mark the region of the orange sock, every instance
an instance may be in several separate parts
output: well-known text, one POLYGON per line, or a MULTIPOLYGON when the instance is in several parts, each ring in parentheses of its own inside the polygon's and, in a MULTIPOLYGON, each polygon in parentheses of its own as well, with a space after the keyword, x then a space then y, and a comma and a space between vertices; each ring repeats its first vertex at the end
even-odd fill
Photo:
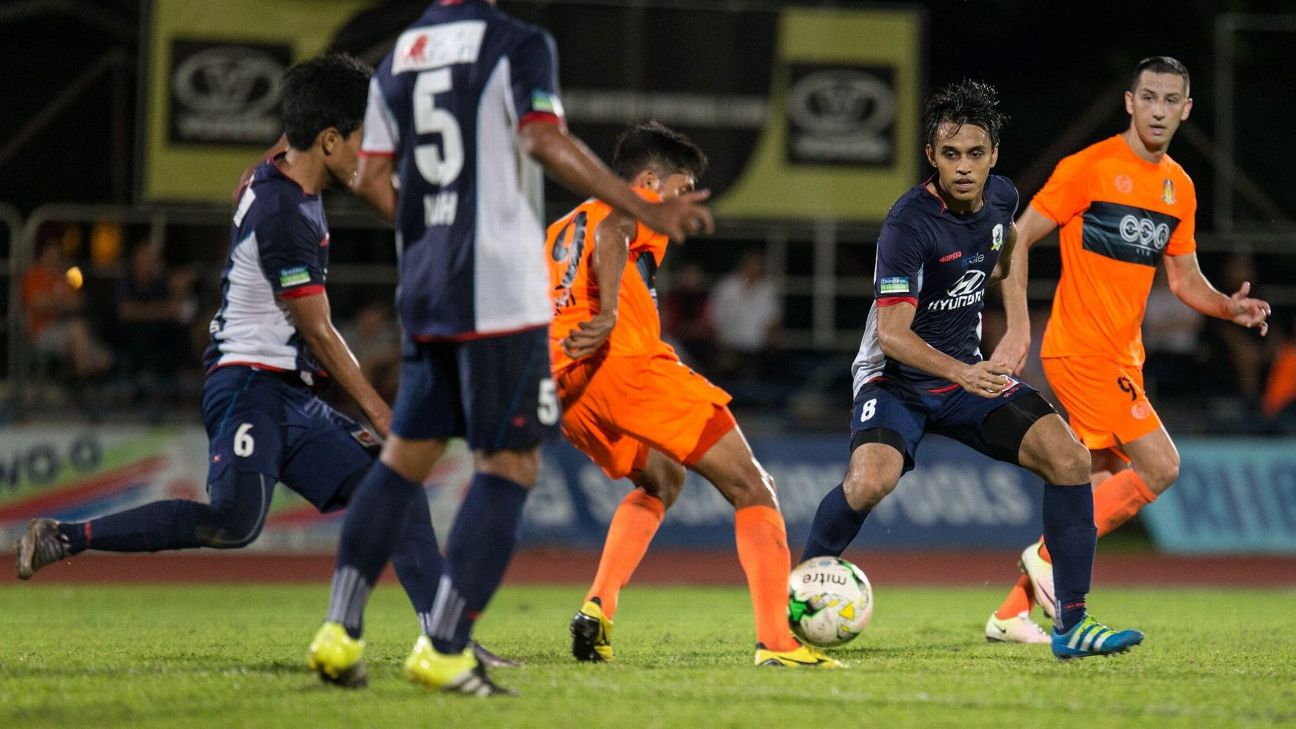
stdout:
POLYGON ((586 601, 599 596, 604 614, 610 619, 615 615, 620 588, 626 585, 642 559, 664 516, 666 509, 662 501, 636 487, 624 499, 613 516, 594 581, 585 597, 586 601))
POLYGON ((787 545, 785 523, 778 509, 766 506, 749 506, 735 512, 735 530, 738 556, 747 579, 755 616, 757 640, 770 650, 787 651, 796 649, 798 644, 792 636, 787 621, 787 585, 790 568, 790 553, 787 545))
POLYGON ((995 613, 996 618, 1007 619, 1030 610, 1032 603, 1030 581, 1026 575, 1021 575, 995 613))
MULTIPOLYGON (((1094 512, 1098 538, 1109 533, 1132 518, 1142 507, 1155 501, 1157 497, 1137 474, 1132 467, 1114 475, 1105 480, 1094 489, 1094 512)), ((1039 553, 1044 560, 1051 563, 1051 558, 1046 547, 1041 546, 1039 553)))

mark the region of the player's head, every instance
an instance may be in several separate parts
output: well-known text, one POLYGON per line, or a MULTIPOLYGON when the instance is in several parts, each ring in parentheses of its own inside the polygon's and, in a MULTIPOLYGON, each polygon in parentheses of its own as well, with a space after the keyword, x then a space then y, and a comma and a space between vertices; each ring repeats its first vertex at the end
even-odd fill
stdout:
POLYGON ((999 109, 996 89, 985 83, 966 79, 938 90, 927 100, 923 119, 926 136, 925 152, 929 163, 938 170, 938 186, 943 199, 951 209, 972 210, 977 208, 991 169, 997 161, 1000 133, 1007 118, 999 109))
POLYGON ((296 64, 285 73, 282 84, 282 116, 284 129, 289 145, 298 150, 311 150, 317 146, 325 166, 334 178, 344 183, 350 180, 356 168, 370 78, 372 70, 360 61, 346 54, 330 54, 296 64))
POLYGON ((1131 130, 1150 152, 1164 152, 1181 122, 1187 119, 1191 111, 1190 82, 1188 70, 1179 60, 1166 56, 1154 56, 1141 60, 1134 69, 1129 90, 1125 91, 1125 107, 1131 118, 1131 130))
POLYGON ((686 136, 668 128, 654 120, 628 128, 618 138, 613 157, 612 165, 617 174, 632 185, 657 191, 665 200, 693 190, 707 166, 707 158, 700 148, 686 136))

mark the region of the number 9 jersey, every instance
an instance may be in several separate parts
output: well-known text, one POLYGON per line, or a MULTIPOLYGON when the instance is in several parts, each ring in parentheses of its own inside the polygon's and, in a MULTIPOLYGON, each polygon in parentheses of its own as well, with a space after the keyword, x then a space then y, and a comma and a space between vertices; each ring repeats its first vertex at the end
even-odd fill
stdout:
POLYGON ((407 335, 422 341, 465 340, 548 325, 551 308, 542 244, 542 171, 522 150, 517 130, 528 123, 563 123, 557 83, 557 55, 553 40, 545 30, 514 20, 481 0, 436 3, 402 35, 372 76, 361 155, 391 155, 399 189, 395 223, 400 262, 399 313, 407 335))

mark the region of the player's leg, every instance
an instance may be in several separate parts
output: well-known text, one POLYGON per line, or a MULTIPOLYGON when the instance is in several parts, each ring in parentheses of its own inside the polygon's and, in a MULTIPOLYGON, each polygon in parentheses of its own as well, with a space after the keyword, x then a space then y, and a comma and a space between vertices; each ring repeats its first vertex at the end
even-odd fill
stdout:
POLYGON ((585 596, 582 606, 572 619, 573 654, 578 660, 595 661, 611 661, 614 656, 610 635, 621 589, 628 583, 646 552, 661 523, 666 511, 676 500, 685 480, 684 467, 657 450, 639 444, 645 454, 643 467, 631 473, 629 477, 635 486, 624 498, 611 519, 595 577, 585 596))
POLYGON ((203 408, 209 436, 210 458, 208 484, 210 504, 180 499, 159 501, 82 522, 59 522, 45 518, 33 520, 18 545, 18 577, 26 579, 43 566, 89 549, 118 552, 149 552, 206 547, 226 549, 243 548, 259 536, 280 469, 282 446, 282 412, 279 404, 294 388, 272 375, 246 368, 227 368, 212 374, 205 385, 203 408))
POLYGON ((871 510, 895 488, 901 475, 913 467, 914 452, 923 434, 927 416, 924 403, 901 397, 881 383, 864 384, 854 398, 851 432, 850 457, 844 481, 829 491, 821 501, 813 521, 811 531, 800 557, 802 562, 817 556, 839 556, 856 537, 871 510))
POLYGON ((1043 530, 1045 543, 1054 557, 1054 601, 1056 615, 1051 645, 1055 655, 1063 659, 1122 652, 1141 642, 1144 634, 1136 630, 1114 631, 1098 623, 1086 613, 1097 533, 1093 523, 1093 492, 1088 479, 1091 463, 1088 451, 1042 397, 1032 391, 997 408, 984 418, 980 433, 986 446, 982 451, 994 457, 1021 465, 1044 478, 1043 530), (1018 443, 1015 457, 1011 456, 1014 441, 1018 443))
POLYGON ((489 680, 468 646, 474 625, 496 590, 512 557, 524 503, 539 471, 539 442, 557 435, 560 409, 549 367, 547 328, 465 342, 457 347, 457 372, 461 375, 460 396, 467 440, 474 453, 475 473, 446 541, 446 569, 432 614, 429 631, 406 662, 407 676, 427 686, 460 693, 489 694, 504 691, 489 680))
POLYGON ((809 666, 834 667, 840 664, 813 648, 800 645, 790 632, 787 621, 787 589, 790 560, 785 524, 778 506, 775 481, 758 462, 727 407, 720 406, 703 432, 703 440, 698 450, 717 433, 724 433, 695 460, 686 460, 690 467, 713 484, 735 508, 735 535, 739 560, 745 574, 753 607, 757 637, 756 664, 783 667, 809 666))
POLYGON ((444 346, 407 344, 400 375, 401 380, 390 434, 384 444, 379 459, 372 464, 350 498, 343 523, 326 620, 312 644, 310 664, 326 681, 342 681, 359 661, 359 650, 350 649, 359 644, 367 596, 399 543, 413 502, 424 494, 422 484, 444 450, 445 439, 462 430, 462 407, 458 397, 458 378, 452 350, 444 346))

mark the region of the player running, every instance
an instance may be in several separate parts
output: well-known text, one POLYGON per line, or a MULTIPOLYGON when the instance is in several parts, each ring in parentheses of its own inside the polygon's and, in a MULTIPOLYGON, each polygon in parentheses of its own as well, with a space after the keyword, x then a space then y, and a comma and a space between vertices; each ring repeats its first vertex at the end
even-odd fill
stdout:
POLYGON ((996 90, 985 84, 966 80, 934 93, 925 107, 926 157, 937 173, 902 196, 891 208, 878 240, 874 299, 858 355, 852 365, 854 397, 850 462, 844 480, 821 500, 801 559, 841 554, 855 537, 872 509, 895 488, 901 475, 912 468, 917 447, 927 432, 951 437, 991 457, 1027 468, 1044 478, 1043 534, 1056 559, 1059 610, 1051 638, 1053 653, 1062 659, 1123 652, 1144 640, 1137 630, 1113 631, 1086 614, 1095 541, 1092 494, 1088 481, 1088 455, 1073 433, 1036 390, 1012 378, 1006 363, 981 359, 979 330, 986 287, 1005 276, 1016 234, 1012 222, 1019 194, 1009 179, 989 174, 997 161, 999 136, 1005 118, 997 108, 996 90))
MULTIPOLYGON (((757 635, 756 664, 774 666, 840 666, 812 647, 800 645, 789 631, 786 616, 789 559, 784 522, 776 500, 773 481, 756 460, 728 408, 731 396, 682 364, 672 347, 662 341, 653 279, 665 255, 669 239, 598 199, 589 199, 550 226, 545 244, 555 311, 549 337, 553 371, 563 409, 562 433, 614 479, 629 477, 635 486, 618 508, 612 520, 596 577, 571 625, 574 656, 580 660, 611 661, 614 655, 610 635, 620 589, 627 583, 684 482, 686 466, 708 479, 735 508, 735 531, 740 562, 746 574, 756 620, 757 635)), ((687 138, 654 122, 634 126, 619 137, 613 158, 613 169, 647 200, 670 199, 692 191, 707 162, 704 153, 687 138)))
MULTIPOLYGON (((80 523, 33 519, 18 548, 18 575, 24 580, 45 565, 85 551, 145 552, 203 547, 237 550, 255 541, 263 528, 275 483, 281 481, 325 513, 343 508, 376 454, 378 440, 357 423, 333 409, 314 394, 314 389, 331 379, 355 401, 380 435, 386 436, 392 411, 364 378, 351 352, 332 324, 325 280, 330 246, 321 193, 333 184, 346 184, 355 173, 371 69, 352 58, 333 55, 301 63, 288 71, 282 83, 285 148, 255 167, 239 195, 231 229, 231 245, 222 279, 222 306, 212 322, 202 409, 209 440, 208 504, 185 500, 164 500, 80 523)), ((424 617, 432 608, 443 567, 426 500, 417 498, 400 526, 395 569, 417 612, 424 617)), ((353 684, 365 683, 364 664, 358 664, 346 678, 353 684)))
POLYGON ((556 434, 561 411, 549 368, 548 327, 551 313, 542 248, 544 231, 534 193, 540 190, 539 162, 562 183, 581 194, 594 195, 677 240, 712 227, 703 192, 692 192, 658 205, 639 198, 565 129, 558 93, 556 51, 551 37, 542 29, 515 21, 485 0, 445 0, 429 7, 399 38, 372 78, 356 192, 394 224, 401 253, 398 307, 406 337, 394 418, 380 457, 359 487, 344 522, 328 615, 310 648, 310 666, 326 678, 344 675, 360 660, 362 617, 369 592, 396 546, 401 523, 449 438, 463 435, 474 452, 475 473, 447 540, 446 569, 436 603, 404 667, 409 679, 434 689, 481 696, 507 692, 490 680, 469 644, 472 628, 494 593, 511 558, 525 497, 537 478, 539 442, 556 434))
MULTIPOLYGON (((1026 293, 1029 247, 1061 225, 1062 272, 1040 352, 1045 374, 1083 444, 1093 453, 1094 513, 1099 538, 1118 527, 1165 491, 1177 479, 1180 460, 1176 448, 1143 390, 1141 325, 1156 266, 1164 261, 1170 287, 1180 300, 1201 313, 1267 332, 1268 303, 1248 296, 1249 282, 1230 296, 1217 291, 1201 273, 1195 251, 1196 188, 1181 166, 1166 153, 1172 137, 1192 109, 1188 71, 1177 59, 1156 55, 1138 62, 1123 100, 1131 122, 1126 130, 1063 159, 1017 222, 1020 240, 1003 291, 1008 326, 992 357, 1020 371, 1030 347, 1030 327, 1026 293)), ((1051 548, 1039 541, 1024 550, 1020 561, 1024 574, 986 625, 987 636, 1029 612, 1032 595, 1050 618, 1055 614, 1051 548)))

